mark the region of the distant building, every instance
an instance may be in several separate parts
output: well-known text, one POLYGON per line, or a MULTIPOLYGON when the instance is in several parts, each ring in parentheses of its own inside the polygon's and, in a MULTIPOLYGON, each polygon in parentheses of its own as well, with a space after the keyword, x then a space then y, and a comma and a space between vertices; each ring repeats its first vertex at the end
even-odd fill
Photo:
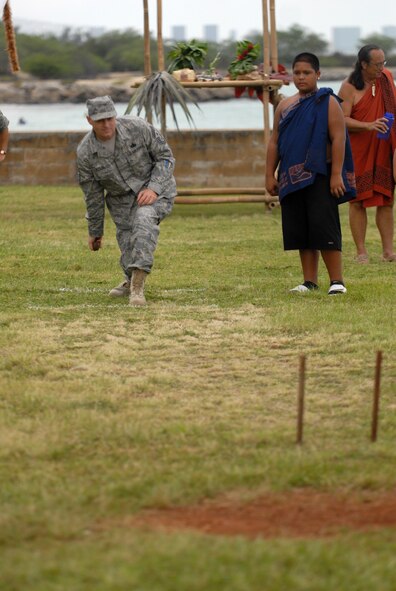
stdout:
POLYGON ((236 41, 237 37, 237 31, 235 29, 231 29, 229 33, 229 37, 228 37, 230 41, 236 41))
POLYGON ((176 41, 185 41, 187 37, 186 36, 186 27, 183 25, 176 25, 171 27, 171 38, 176 41))
POLYGON ((383 26, 382 29, 382 34, 389 37, 394 38, 396 38, 396 25, 390 25, 386 26, 383 26))
POLYGON ((361 35, 361 27, 333 27, 333 51, 346 54, 354 54, 357 52, 361 35))
POLYGON ((213 24, 208 24, 203 26, 203 37, 205 41, 216 43, 218 42, 218 26, 213 24))

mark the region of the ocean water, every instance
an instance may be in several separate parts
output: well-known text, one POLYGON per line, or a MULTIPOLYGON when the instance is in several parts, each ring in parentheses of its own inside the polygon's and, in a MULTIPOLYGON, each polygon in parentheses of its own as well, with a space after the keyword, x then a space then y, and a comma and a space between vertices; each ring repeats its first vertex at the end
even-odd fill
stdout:
MULTIPOLYGON (((4 104, 0 108, 10 121, 10 132, 55 131, 89 131, 90 127, 85 117, 85 104, 56 103, 35 105, 25 104, 4 104)), ((199 110, 192 103, 189 107, 196 129, 263 129, 263 105, 257 98, 242 98, 238 99, 207 101, 200 104, 199 110)), ((194 129, 186 119, 181 109, 176 104, 175 108, 180 129, 194 129)), ((342 82, 331 82, 321 81, 320 86, 327 86, 332 88, 336 94, 342 82)), ((293 84, 282 87, 282 93, 287 96, 294 94, 296 90, 293 84)), ((171 130, 176 128, 169 109, 167 115, 167 128, 171 130)), ((125 114, 127 103, 116 103, 116 108, 119 115, 125 114)), ((270 108, 270 120, 272 125, 272 108, 270 108)))

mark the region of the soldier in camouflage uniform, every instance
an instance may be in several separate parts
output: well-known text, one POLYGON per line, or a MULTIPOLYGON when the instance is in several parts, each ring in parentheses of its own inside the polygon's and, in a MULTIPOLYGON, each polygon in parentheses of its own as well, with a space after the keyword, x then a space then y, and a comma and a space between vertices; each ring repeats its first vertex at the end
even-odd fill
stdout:
POLYGON ((87 100, 88 115, 87 119, 93 129, 83 139, 77 148, 77 167, 79 183, 83 191, 86 204, 89 236, 88 241, 90 250, 99 250, 103 236, 105 203, 116 226, 117 241, 121 252, 120 263, 125 275, 125 281, 111 290, 109 295, 114 297, 130 295, 130 305, 145 305, 144 282, 153 265, 153 258, 158 238, 160 221, 171 212, 176 194, 176 184, 173 174, 175 162, 171 151, 164 138, 156 129, 141 118, 130 116, 118 117, 111 97, 105 96, 87 100))
POLYGON ((9 123, 8 119, 7 119, 0 110, 0 163, 5 159, 7 151, 9 138, 9 132, 8 127, 9 123))

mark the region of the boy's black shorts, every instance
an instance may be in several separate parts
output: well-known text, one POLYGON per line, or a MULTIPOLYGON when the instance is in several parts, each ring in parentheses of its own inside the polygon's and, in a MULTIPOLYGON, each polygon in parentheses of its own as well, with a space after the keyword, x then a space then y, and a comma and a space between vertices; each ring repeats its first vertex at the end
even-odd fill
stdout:
POLYGON ((313 184, 305 188, 287 195, 281 201, 282 222, 284 250, 293 250, 312 249, 319 250, 342 250, 341 228, 337 200, 331 193, 329 185, 329 177, 318 174, 313 184))

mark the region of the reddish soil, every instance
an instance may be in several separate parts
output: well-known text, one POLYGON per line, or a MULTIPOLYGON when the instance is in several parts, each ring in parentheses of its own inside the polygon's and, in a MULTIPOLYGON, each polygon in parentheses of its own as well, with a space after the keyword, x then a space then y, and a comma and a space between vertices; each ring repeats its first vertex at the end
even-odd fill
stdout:
POLYGON ((137 516, 128 520, 124 525, 148 529, 159 529, 168 531, 183 530, 194 530, 212 535, 243 536, 250 538, 266 538, 285 537, 306 538, 335 536, 349 530, 371 530, 375 528, 396 528, 396 491, 379 493, 368 492, 356 493, 341 492, 333 494, 301 489, 289 493, 269 494, 263 495, 249 502, 233 501, 228 498, 204 502, 193 506, 143 511, 137 516))

